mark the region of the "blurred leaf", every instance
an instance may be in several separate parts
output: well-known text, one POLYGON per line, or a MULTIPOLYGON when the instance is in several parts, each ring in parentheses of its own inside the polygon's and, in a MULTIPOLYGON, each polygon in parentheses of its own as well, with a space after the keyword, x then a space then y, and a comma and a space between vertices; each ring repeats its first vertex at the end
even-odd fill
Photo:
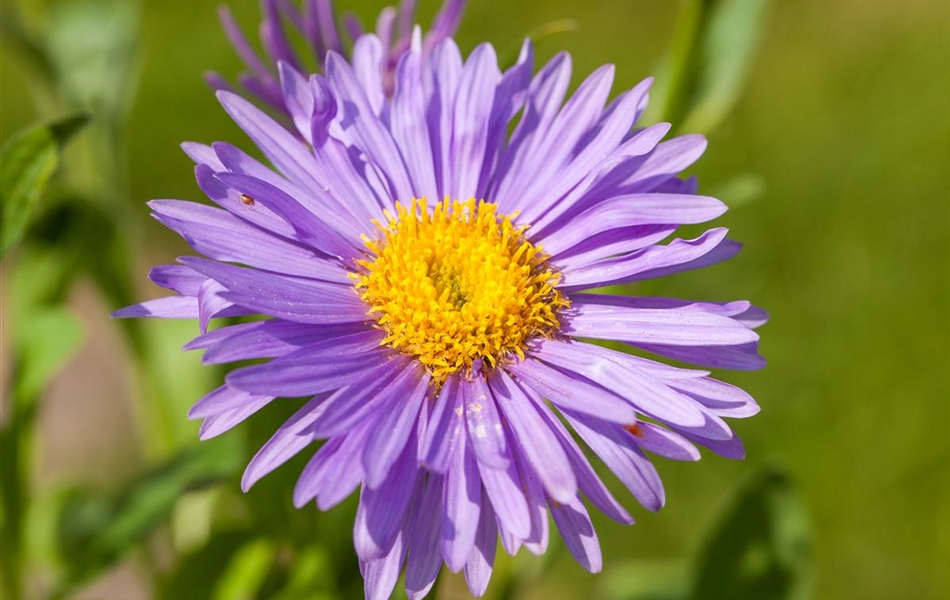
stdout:
POLYGON ((161 600, 207 600, 212 597, 216 583, 229 564, 233 556, 246 544, 255 540, 248 531, 222 531, 212 537, 207 545, 198 551, 184 557, 169 576, 161 581, 156 592, 156 599, 161 600))
POLYGON ((333 573, 331 562, 326 549, 317 545, 311 545, 295 556, 287 584, 278 594, 274 596, 273 600, 325 600, 335 597, 332 592, 337 575, 333 573))
POLYGON ((258 597, 258 592, 271 570, 278 548, 272 541, 265 539, 258 539, 242 547, 231 560, 227 568, 217 580, 212 600, 249 600, 258 597))
POLYGON ((710 132, 728 115, 743 90, 745 77, 754 57, 765 26, 766 17, 771 0, 719 0, 715 4, 709 17, 708 26, 701 39, 695 83, 683 125, 685 131, 710 132))
POLYGON ((652 101, 647 114, 647 121, 666 121, 672 123, 681 131, 708 133, 715 129, 728 114, 743 90, 745 76, 749 69, 765 26, 766 17, 771 0, 684 0, 671 47, 658 68, 657 82, 651 92, 652 101))
POLYGON ((60 307, 34 309, 28 320, 17 323, 17 350, 18 360, 14 375, 15 397, 22 398, 35 397, 43 391, 51 378, 59 371, 78 348, 84 338, 84 331, 81 323, 68 309, 60 307))
POLYGON ((25 74, 40 80, 47 85, 51 84, 53 77, 53 68, 49 57, 45 49, 33 39, 23 27, 19 19, 9 4, 0 5, 0 44, 10 49, 23 59, 28 67, 24 70, 25 74))
POLYGON ((78 491, 72 501, 66 504, 59 520, 59 534, 60 554, 70 557, 70 583, 78 583, 108 567, 165 521, 182 495, 189 491, 209 486, 233 475, 240 468, 239 459, 228 445, 205 444, 185 451, 133 483, 116 496, 109 497, 78 491))
POLYGON ((716 526, 700 554, 692 600, 803 600, 809 596, 811 581, 812 544, 808 521, 803 506, 790 480, 781 471, 769 470, 759 476, 743 489, 716 526))
POLYGON ((709 194, 721 200, 731 209, 749 204, 764 196, 766 189, 766 182, 760 175, 752 173, 739 175, 715 186, 709 190, 709 194))
POLYGON ((601 587, 604 600, 687 600, 690 589, 690 565, 685 561, 633 560, 622 564, 613 564, 605 572, 601 587))
POLYGON ((72 104, 90 112, 107 124, 114 125, 124 116, 131 97, 133 68, 137 59, 137 41, 139 37, 139 8, 137 2, 126 0, 61 0, 51 5, 47 36, 49 52, 55 66, 59 87, 72 104))
POLYGON ((22 237, 34 216, 40 197, 49 179, 57 168, 61 149, 67 140, 87 122, 86 115, 73 115, 51 123, 38 126, 14 136, 0 150, 0 195, 2 202, 0 213, 0 257, 4 256, 22 237))

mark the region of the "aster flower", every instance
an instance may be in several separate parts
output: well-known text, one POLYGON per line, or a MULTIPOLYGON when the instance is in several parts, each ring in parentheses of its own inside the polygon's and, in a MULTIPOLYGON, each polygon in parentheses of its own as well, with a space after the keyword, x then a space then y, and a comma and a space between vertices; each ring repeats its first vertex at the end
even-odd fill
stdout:
MULTIPOLYGON (((327 51, 347 56, 348 48, 366 32, 354 13, 344 13, 342 29, 331 0, 303 0, 300 9, 290 0, 261 0, 263 18, 260 25, 260 38, 265 54, 263 59, 249 42, 227 5, 219 7, 219 18, 230 42, 249 70, 237 76, 239 84, 254 97, 279 112, 288 113, 278 75, 273 66, 282 61, 300 72, 310 72, 306 62, 322 72, 327 51), (292 41, 295 37, 301 37, 313 56, 299 57, 292 41)), ((378 15, 375 34, 381 43, 374 54, 362 53, 352 65, 361 81, 381 79, 383 91, 390 96, 393 90, 395 71, 399 58, 408 51, 418 0, 401 0, 399 8, 387 7, 378 15)), ((423 52, 427 53, 437 43, 453 35, 458 28, 467 0, 445 0, 430 29, 423 38, 423 52)), ((206 82, 215 90, 235 91, 233 87, 222 75, 212 71, 205 74, 206 82)))
MULTIPOLYGON (((480 45, 465 61, 451 38, 433 45, 427 59, 419 30, 395 71, 394 94, 388 98, 382 78, 363 78, 339 53, 328 52, 325 74, 305 78, 287 62, 279 62, 281 96, 296 129, 293 134, 238 94, 218 92, 222 105, 274 166, 273 170, 228 143, 185 144, 202 191, 221 208, 169 199, 150 202, 155 218, 184 237, 200 255, 151 270, 150 279, 177 294, 124 309, 117 316, 197 319, 203 333, 185 347, 203 350, 206 364, 265 359, 230 372, 222 386, 195 403, 189 416, 202 419, 202 440, 224 433, 281 396, 310 399, 255 455, 243 476, 244 490, 291 458, 321 441, 293 491, 294 504, 331 508, 359 488, 354 540, 369 598, 388 598, 402 569, 409 598, 425 597, 443 564, 465 574, 472 593, 481 596, 488 584, 499 537, 505 552, 546 552, 550 513, 567 547, 585 569, 599 571, 602 560, 587 504, 626 525, 634 520, 598 477, 588 458, 595 454, 648 510, 664 505, 664 489, 647 452, 675 460, 699 460, 698 444, 729 458, 742 458, 744 448, 722 418, 751 416, 759 410, 751 396, 702 370, 682 368, 586 342, 587 338, 619 341, 645 354, 713 368, 754 369, 762 366, 755 329, 766 315, 745 301, 721 303, 583 292, 710 266, 733 256, 739 247, 718 227, 692 239, 669 239, 680 225, 708 222, 727 210, 720 201, 696 193, 696 181, 678 177, 705 149, 703 137, 690 135, 664 141, 668 124, 632 129, 646 104, 649 80, 607 102, 615 72, 611 65, 594 71, 565 102, 571 71, 571 56, 561 53, 534 74, 532 47, 526 42, 516 65, 501 73, 492 45, 480 45), (254 315, 257 320, 207 331, 212 317, 254 315)), ((386 42, 367 34, 356 41, 352 61, 357 66, 382 53, 386 42)))

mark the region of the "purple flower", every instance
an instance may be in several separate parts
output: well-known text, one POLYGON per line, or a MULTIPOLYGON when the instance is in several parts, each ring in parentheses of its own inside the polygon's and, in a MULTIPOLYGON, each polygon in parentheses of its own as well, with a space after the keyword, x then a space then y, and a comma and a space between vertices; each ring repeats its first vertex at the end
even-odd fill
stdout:
POLYGON ((740 248, 717 227, 694 239, 668 239, 680 225, 708 222, 727 210, 720 201, 696 194, 696 180, 677 177, 705 150, 702 136, 686 136, 663 141, 668 124, 632 130, 646 103, 649 79, 606 104, 615 69, 599 68, 565 101, 571 73, 571 56, 561 53, 533 75, 533 50, 527 42, 516 65, 501 73, 492 45, 479 45, 465 61, 452 39, 443 40, 425 58, 420 31, 399 62, 391 99, 375 64, 387 44, 375 35, 357 39, 351 65, 335 51, 328 54, 325 74, 305 78, 287 62, 279 62, 281 94, 296 131, 291 133, 245 99, 219 91, 221 104, 276 168, 271 169, 228 143, 183 145, 195 162, 198 185, 219 208, 167 199, 150 203, 157 219, 181 235, 201 255, 152 269, 151 280, 178 294, 122 309, 117 316, 198 319, 203 333, 185 347, 204 350, 205 363, 269 359, 231 372, 222 386, 197 402, 189 416, 202 419, 202 440, 223 433, 279 397, 311 398, 258 452, 243 475, 245 489, 301 451, 323 440, 294 489, 294 504, 329 509, 357 489, 361 490, 353 537, 370 598, 388 598, 403 567, 409 598, 423 597, 443 565, 464 573, 475 596, 487 587, 499 536, 505 551, 543 553, 549 541, 548 512, 573 556, 589 571, 601 569, 601 556, 587 505, 627 525, 634 520, 602 483, 574 434, 617 476, 643 506, 656 511, 664 505, 664 489, 647 452, 675 460, 699 460, 698 444, 729 458, 742 458, 744 448, 722 418, 752 416, 759 408, 746 392, 711 378, 708 371, 681 368, 585 342, 581 338, 618 341, 649 354, 712 368, 757 369, 763 365, 754 328, 765 322, 766 314, 744 301, 723 303, 581 292, 709 266, 732 257, 740 248), (267 317, 208 331, 210 318, 236 315, 267 317))
MULTIPOLYGON (((339 28, 339 21, 331 0, 303 0, 300 9, 290 0, 262 0, 263 19, 260 25, 260 39, 267 59, 262 59, 249 42, 226 4, 219 7, 219 18, 231 43, 249 70, 238 76, 238 81, 246 91, 269 106, 283 113, 290 113, 279 79, 272 66, 282 61, 299 72, 322 71, 328 51, 347 56, 348 47, 366 33, 357 16, 348 12, 343 15, 343 28, 339 28), (292 37, 302 37, 314 56, 300 57, 293 48, 292 37)), ((384 89, 390 96, 393 91, 396 67, 401 56, 408 51, 418 0, 401 0, 398 9, 389 6, 379 14, 376 25, 376 36, 381 43, 372 53, 362 52, 354 66, 363 76, 381 77, 384 89)), ((444 0, 444 4, 423 39, 423 50, 426 54, 435 44, 455 34, 468 0, 444 0)), ((235 91, 226 78, 215 72, 205 74, 206 82, 216 91, 235 91)))

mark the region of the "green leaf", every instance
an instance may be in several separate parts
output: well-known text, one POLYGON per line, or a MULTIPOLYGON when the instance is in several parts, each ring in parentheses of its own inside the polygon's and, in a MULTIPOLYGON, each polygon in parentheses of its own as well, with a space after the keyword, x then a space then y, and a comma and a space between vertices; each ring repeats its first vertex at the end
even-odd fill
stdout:
POLYGON ((167 521, 180 497, 189 491, 205 488, 232 476, 240 467, 240 458, 229 444, 205 444, 198 447, 186 450, 133 483, 116 496, 103 496, 87 492, 77 492, 71 502, 67 502, 59 520, 59 550, 70 566, 69 583, 74 584, 83 581, 110 566, 158 527, 167 521))
POLYGON ((40 81, 46 85, 52 85, 53 69, 50 59, 45 49, 24 29, 20 20, 12 7, 4 4, 0 9, 0 43, 11 50, 25 62, 27 68, 23 71, 30 77, 40 81))
POLYGON ((743 90, 746 76, 754 58, 764 30, 771 0, 685 0, 672 45, 658 70, 657 84, 652 92, 653 105, 647 115, 649 120, 663 120, 673 123, 680 131, 708 133, 715 129, 730 112, 743 90))
POLYGON ((17 323, 17 348, 18 360, 14 377, 16 398, 29 398, 39 396, 50 380, 65 364, 79 347, 84 337, 84 330, 82 324, 68 309, 61 307, 35 309, 27 320, 17 323))
POLYGON ((771 469, 758 476, 742 490, 715 527, 700 555, 691 599, 700 600, 803 600, 809 596, 812 579, 812 543, 809 523, 800 499, 791 481, 780 471, 771 469))
POLYGON ((130 105, 137 62, 139 33, 139 3, 126 0, 70 0, 55 2, 50 8, 47 41, 50 56, 55 66, 59 87, 72 105, 81 107, 109 126, 118 124, 130 105))
POLYGON ((236 531, 221 531, 211 538, 208 544, 196 552, 189 554, 179 561, 174 570, 166 577, 160 580, 155 596, 159 600, 207 600, 211 598, 218 580, 228 567, 232 559, 244 545, 255 540, 248 531, 234 530, 236 531))
POLYGON ((610 565, 606 571, 601 582, 602 596, 604 600, 687 600, 690 589, 690 574, 688 561, 682 560, 633 560, 625 563, 610 565))
POLYGON ((272 564, 277 554, 278 548, 275 543, 267 539, 261 538, 250 543, 241 548, 231 560, 227 568, 222 574, 218 581, 212 600, 245 600, 257 597, 260 589, 272 568, 272 564))
POLYGON ((707 132, 712 130, 727 116, 742 92, 746 76, 759 45, 771 0, 719 0, 710 15, 709 23, 701 42, 697 79, 683 127, 687 131, 707 132))
POLYGON ((40 197, 48 181, 58 166, 61 149, 67 140, 87 122, 86 115, 73 115, 49 124, 41 125, 20 133, 5 143, 0 151, 0 196, 3 200, 0 215, 0 256, 4 256, 22 237, 34 217, 40 197))

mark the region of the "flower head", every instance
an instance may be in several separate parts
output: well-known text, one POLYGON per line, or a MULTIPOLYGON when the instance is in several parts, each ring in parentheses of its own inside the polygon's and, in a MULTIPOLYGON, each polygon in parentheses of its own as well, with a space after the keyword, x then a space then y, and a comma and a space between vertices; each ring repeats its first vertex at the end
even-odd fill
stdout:
MULTIPOLYGON (((663 486, 646 452, 677 460, 698 460, 697 443, 730 458, 742 458, 743 447, 722 418, 750 416, 759 410, 751 397, 702 370, 686 369, 590 343, 587 338, 618 341, 647 354, 714 368, 761 368, 754 328, 765 321, 764 313, 744 301, 722 303, 581 292, 708 266, 733 256, 739 247, 714 228, 694 239, 668 239, 680 225, 708 222, 726 211, 718 200, 696 194, 696 181, 677 176, 705 150, 702 137, 688 136, 663 141, 668 125, 632 129, 646 103, 649 80, 607 102, 614 68, 601 67, 566 102, 571 57, 561 53, 534 75, 532 49, 526 44, 516 65, 501 73, 492 46, 480 45, 465 61, 451 38, 437 43, 426 59, 419 31, 395 71, 391 98, 381 77, 364 77, 335 51, 328 54, 325 75, 303 76, 287 62, 280 62, 280 95, 295 128, 294 134, 235 93, 219 92, 221 104, 273 164, 272 170, 228 143, 183 146, 196 163, 198 185, 219 208, 178 201, 152 201, 155 216, 204 255, 153 269, 150 279, 178 294, 121 310, 118 315, 198 319, 203 332, 214 317, 244 314, 266 318, 206 331, 186 347, 203 350, 206 363, 268 359, 230 372, 224 385, 197 402, 190 416, 203 419, 202 439, 221 434, 280 396, 310 398, 255 456, 244 473, 245 488, 322 439, 294 490, 294 503, 329 509, 357 489, 361 491, 353 538, 370 598, 387 598, 404 566, 410 598, 425 596, 443 563, 465 573, 473 594, 486 590, 499 536, 506 552, 545 552, 550 512, 568 548, 586 569, 599 571, 602 560, 586 503, 624 524, 634 520, 603 484, 587 458, 596 454, 646 508, 657 511, 664 503, 663 486)), ((362 65, 387 45, 368 34, 354 44, 353 65, 362 65)))
MULTIPOLYGON (((263 19, 260 26, 260 39, 266 56, 263 60, 250 43, 227 6, 223 4, 219 10, 220 21, 232 45, 249 70, 238 76, 238 81, 247 92, 272 108, 285 113, 289 111, 281 89, 278 76, 271 66, 281 61, 301 72, 309 72, 308 63, 319 72, 324 69, 327 51, 346 56, 350 45, 366 33, 358 18, 353 13, 344 13, 342 29, 331 0, 303 0, 300 9, 290 0, 262 0, 263 19), (302 57, 294 50, 293 37, 301 37, 313 56, 302 57)), ((381 79, 385 91, 392 94, 395 69, 401 56, 408 51, 418 0, 401 0, 398 8, 388 7, 379 14, 376 25, 376 37, 381 43, 375 54, 363 53, 354 65, 360 76, 381 79)), ((467 0, 446 0, 423 40, 424 51, 453 35, 458 28, 467 0)), ((206 82, 215 90, 234 91, 226 79, 214 71, 205 75, 206 82)))

